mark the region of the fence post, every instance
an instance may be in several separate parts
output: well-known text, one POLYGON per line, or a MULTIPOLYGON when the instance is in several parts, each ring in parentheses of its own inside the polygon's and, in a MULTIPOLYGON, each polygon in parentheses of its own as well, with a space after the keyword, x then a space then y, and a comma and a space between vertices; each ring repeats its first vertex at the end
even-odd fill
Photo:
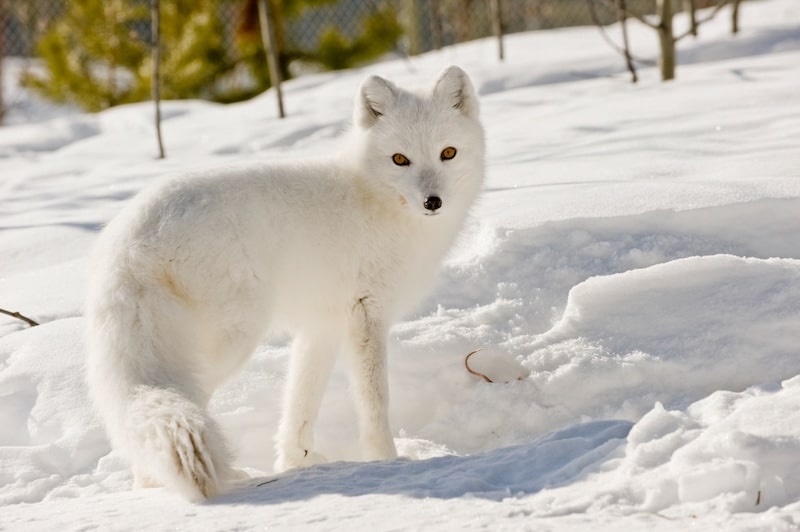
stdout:
POLYGON ((281 85, 282 80, 278 60, 278 54, 276 48, 276 41, 270 7, 270 0, 258 0, 258 6, 259 20, 263 44, 267 60, 271 83, 275 89, 278 106, 279 116, 281 119, 285 117, 282 94, 281 85))
POLYGON ((502 23, 501 4, 501 0, 490 0, 490 5, 492 17, 493 34, 498 38, 498 53, 500 62, 504 60, 503 31, 502 23))

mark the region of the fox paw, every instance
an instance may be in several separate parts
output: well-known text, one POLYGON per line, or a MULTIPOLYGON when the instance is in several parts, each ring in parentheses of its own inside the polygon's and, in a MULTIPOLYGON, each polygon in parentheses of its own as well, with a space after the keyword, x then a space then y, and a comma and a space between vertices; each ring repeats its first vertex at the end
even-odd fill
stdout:
POLYGON ((300 449, 284 449, 278 451, 278 456, 274 465, 274 469, 276 473, 280 473, 292 469, 307 467, 318 464, 327 463, 325 456, 312 450, 300 449))

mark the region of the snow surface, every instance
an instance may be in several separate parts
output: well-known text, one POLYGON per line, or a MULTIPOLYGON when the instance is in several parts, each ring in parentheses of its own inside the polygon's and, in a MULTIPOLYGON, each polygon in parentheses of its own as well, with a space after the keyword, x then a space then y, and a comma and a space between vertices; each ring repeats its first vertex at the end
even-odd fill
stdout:
MULTIPOLYGON (((251 530, 255 529, 382 530, 597 530, 650 529, 796 530, 800 525, 800 29, 800 4, 794 0, 743 3, 741 34, 730 37, 726 12, 702 29, 699 39, 680 41, 678 80, 663 85, 653 67, 640 70, 642 82, 631 86, 620 59, 590 27, 508 36, 505 62, 498 63, 491 39, 363 69, 303 77, 285 84, 288 119, 277 121, 272 92, 241 104, 222 106, 194 100, 164 103, 167 161, 156 161, 151 105, 129 105, 93 115, 46 106, 7 79, 4 88, 16 104, 0 134, 0 307, 23 312, 43 322, 38 328, 0 315, 0 530, 251 530), (426 83, 450 62, 469 71, 480 93, 489 146, 488 180, 482 197, 431 298, 392 331, 390 346, 392 422, 401 459, 379 463, 358 463, 355 423, 343 371, 333 376, 316 432, 321 452, 337 462, 273 477, 272 448, 288 351, 286 337, 262 345, 244 372, 218 392, 211 406, 252 480, 220 499, 195 506, 161 489, 132 490, 130 474, 93 416, 83 385, 82 301, 88 252, 97 232, 132 195, 167 171, 236 160, 273 159, 331 152, 348 121, 353 94, 367 72, 386 76, 403 85, 426 83), (492 385, 465 372, 462 358, 477 347, 472 366, 493 378, 492 385)), ((654 57, 657 43, 650 29, 630 25, 637 56, 654 57)))

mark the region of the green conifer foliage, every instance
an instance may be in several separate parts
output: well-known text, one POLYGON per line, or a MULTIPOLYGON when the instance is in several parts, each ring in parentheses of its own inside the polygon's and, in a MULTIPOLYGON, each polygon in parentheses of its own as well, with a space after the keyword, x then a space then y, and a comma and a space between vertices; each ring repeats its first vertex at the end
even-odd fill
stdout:
MULTIPOLYGON (((51 23, 37 43, 38 52, 44 64, 44 73, 27 72, 22 82, 56 102, 75 103, 93 112, 119 104, 147 100, 151 92, 152 58, 150 51, 150 0, 71 0, 66 2, 63 14, 51 23)), ((259 33, 255 32, 227 43, 224 39, 232 34, 222 19, 223 6, 240 5, 246 18, 258 16, 251 12, 257 4, 244 0, 171 0, 161 2, 161 96, 165 99, 202 98, 226 102, 249 98, 271 86, 259 33)), ((287 36, 288 21, 311 9, 334 4, 338 0, 271 0, 275 16, 275 29, 278 39, 282 74, 288 79, 290 61, 300 59, 330 69, 346 68, 375 59, 393 47, 402 31, 390 7, 384 7, 363 18, 361 33, 353 37, 344 36, 333 24, 322 30, 316 49, 306 50, 291 46, 292 39, 287 36)))
POLYGON ((28 72, 22 81, 56 102, 76 102, 88 110, 98 110, 122 103, 140 100, 148 95, 136 82, 136 74, 130 67, 140 64, 147 53, 147 47, 135 34, 134 28, 148 17, 147 4, 134 3, 123 0, 72 0, 68 5, 63 16, 53 23, 37 44, 40 57, 44 60, 47 74, 40 77, 28 72))
MULTIPOLYGON (((40 77, 29 72, 22 81, 54 101, 77 103, 91 112, 119 104, 147 100, 150 93, 152 69, 149 47, 150 12, 148 0, 70 0, 62 17, 55 21, 38 42, 38 51, 45 64, 46 74, 40 77)), ((212 0, 172 0, 162 3, 161 16, 162 68, 163 76, 161 93, 165 99, 203 97, 215 100, 215 81, 233 66, 226 56, 221 22, 215 11, 216 2, 212 0)))
POLYGON ((332 26, 327 27, 320 37, 319 49, 311 57, 326 68, 333 70, 349 68, 372 60, 389 51, 393 48, 402 33, 402 29, 391 9, 383 8, 365 17, 363 21, 363 32, 355 38, 346 38, 339 30, 332 26))
MULTIPOLYGON (((170 0, 161 2, 162 81, 161 94, 165 99, 200 98, 215 100, 221 97, 216 82, 233 68, 233 61, 227 57, 224 39, 224 29, 217 11, 217 0, 170 0)), ((149 90, 152 72, 151 56, 147 56, 137 69, 141 83, 149 90)))

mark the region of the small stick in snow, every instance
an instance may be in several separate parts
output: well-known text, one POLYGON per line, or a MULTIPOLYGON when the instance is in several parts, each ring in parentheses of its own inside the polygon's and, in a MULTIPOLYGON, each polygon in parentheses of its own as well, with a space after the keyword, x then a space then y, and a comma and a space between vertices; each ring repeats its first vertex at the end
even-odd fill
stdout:
POLYGON ((489 383, 493 383, 493 381, 486 375, 482 373, 474 371, 470 367, 468 362, 470 357, 483 349, 479 348, 475 350, 466 355, 464 362, 465 367, 469 373, 480 377, 484 380, 489 383))
MULTIPOLYGON (((484 374, 476 371, 472 369, 469 365, 469 360, 471 356, 472 356, 483 349, 479 348, 474 350, 466 355, 464 362, 465 367, 469 373, 482 378, 485 381, 489 383, 494 383, 494 381, 484 374)), ((526 377, 522 376, 518 376, 515 380, 520 381, 526 377)), ((508 383, 512 381, 506 381, 503 383, 508 383)))
POLYGON ((10 316, 21 320, 25 322, 32 327, 40 325, 39 323, 25 316, 18 312, 13 312, 0 308, 0 313, 5 314, 10 316))

